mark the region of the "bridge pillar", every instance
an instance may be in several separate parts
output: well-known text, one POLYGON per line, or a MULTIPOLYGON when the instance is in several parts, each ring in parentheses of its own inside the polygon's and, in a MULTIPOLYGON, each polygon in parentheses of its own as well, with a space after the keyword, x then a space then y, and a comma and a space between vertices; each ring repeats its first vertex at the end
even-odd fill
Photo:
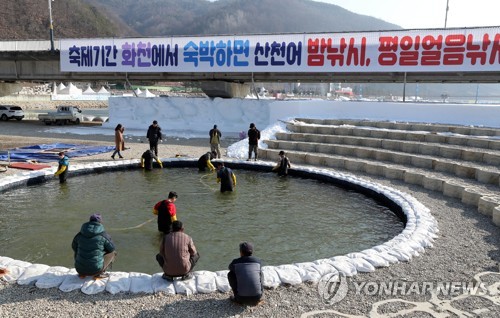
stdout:
POLYGON ((250 92, 250 85, 243 83, 243 84, 231 82, 219 81, 211 81, 209 82, 201 82, 201 88, 206 95, 210 97, 233 98, 245 98, 250 92))
POLYGON ((17 92, 21 91, 22 87, 23 86, 19 83, 12 83, 0 82, 0 97, 7 96, 17 92))

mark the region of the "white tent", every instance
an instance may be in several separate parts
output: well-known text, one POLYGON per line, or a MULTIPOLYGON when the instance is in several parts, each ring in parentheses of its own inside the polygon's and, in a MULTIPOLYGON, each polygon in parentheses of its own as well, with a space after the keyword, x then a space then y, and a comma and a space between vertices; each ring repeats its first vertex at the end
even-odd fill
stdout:
POLYGON ((112 95, 105 89, 104 85, 97 93, 97 94, 102 95, 112 95))
POLYGON ((97 93, 92 89, 90 85, 89 85, 85 91, 82 93, 85 95, 93 95, 97 93))
POLYGON ((74 85, 72 83, 68 83, 70 84, 65 88, 59 91, 59 94, 74 95, 82 95, 82 90, 78 88, 74 85))
POLYGON ((60 92, 67 87, 61 82, 56 88, 55 93, 59 93, 60 92))
POLYGON ((142 92, 140 89, 140 88, 136 88, 134 91, 134 93, 138 96, 143 93, 142 92))
POLYGON ((149 91, 146 87, 145 91, 138 95, 140 97, 156 97, 156 95, 150 92, 149 91))

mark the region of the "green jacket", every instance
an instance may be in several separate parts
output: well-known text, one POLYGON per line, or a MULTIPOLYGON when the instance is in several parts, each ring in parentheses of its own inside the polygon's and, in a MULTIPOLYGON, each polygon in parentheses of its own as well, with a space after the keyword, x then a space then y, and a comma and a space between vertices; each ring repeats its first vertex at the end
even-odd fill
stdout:
POLYGON ((79 233, 74 238, 72 244, 72 248, 74 252, 75 266, 76 271, 81 275, 93 275, 102 271, 104 263, 104 255, 114 251, 115 247, 109 235, 105 231, 104 227, 101 223, 92 221, 83 224, 79 233))

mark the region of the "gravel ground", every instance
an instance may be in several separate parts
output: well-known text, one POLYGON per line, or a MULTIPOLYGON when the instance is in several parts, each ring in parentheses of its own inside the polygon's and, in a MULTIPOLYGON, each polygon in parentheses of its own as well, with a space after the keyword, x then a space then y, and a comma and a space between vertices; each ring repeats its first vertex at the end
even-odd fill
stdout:
MULTIPOLYGON (((41 289, 31 286, 21 286, 0 282, 0 317, 163 317, 167 316, 190 317, 337 317, 349 315, 374 316, 423 317, 439 316, 454 317, 470 316, 487 317, 497 317, 500 310, 500 297, 464 297, 441 296, 437 301, 429 293, 422 295, 412 293, 405 295, 395 295, 356 293, 354 285, 373 282, 470 282, 476 274, 489 271, 498 273, 487 276, 491 283, 500 281, 498 266, 500 259, 500 232, 491 219, 478 213, 475 208, 462 204, 459 200, 445 197, 438 193, 397 181, 357 174, 366 179, 384 184, 411 194, 430 209, 439 224, 440 232, 433 247, 409 262, 394 264, 386 268, 381 268, 372 273, 363 273, 349 279, 349 290, 346 298, 335 304, 326 304, 320 295, 316 284, 303 284, 296 286, 282 286, 272 290, 266 290, 264 303, 256 307, 237 306, 228 300, 229 295, 220 293, 190 295, 192 296, 157 294, 152 295, 123 293, 115 295, 104 293, 89 296, 78 291, 67 293, 54 289, 41 289), (399 297, 402 301, 384 302, 399 297)), ((113 145, 113 136, 60 134, 54 135, 43 133, 44 127, 37 122, 0 122, 0 150, 20 145, 61 142, 70 142, 113 145)), ((179 154, 198 157, 208 150, 208 140, 198 139, 170 139, 160 146, 160 157, 169 157, 179 154)), ((139 158, 148 145, 136 142, 126 144, 131 148, 123 152, 125 158, 139 158)), ((110 160, 110 153, 71 160, 84 162, 110 160)), ((0 174, 0 178, 18 171, 10 170, 0 174)), ((234 141, 224 140, 224 148, 234 141)))

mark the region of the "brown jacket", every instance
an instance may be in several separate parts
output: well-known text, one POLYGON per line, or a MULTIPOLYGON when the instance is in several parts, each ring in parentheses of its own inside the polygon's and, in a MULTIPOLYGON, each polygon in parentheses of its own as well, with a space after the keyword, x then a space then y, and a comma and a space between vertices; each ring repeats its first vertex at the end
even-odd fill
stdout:
POLYGON ((170 276, 182 276, 189 272, 191 268, 190 257, 196 255, 197 251, 191 237, 181 231, 172 232, 164 236, 160 248, 160 253, 164 259, 163 272, 170 276))
POLYGON ((123 148, 124 142, 123 133, 122 131, 118 129, 119 130, 115 130, 115 146, 118 151, 124 150, 124 146, 123 148))

